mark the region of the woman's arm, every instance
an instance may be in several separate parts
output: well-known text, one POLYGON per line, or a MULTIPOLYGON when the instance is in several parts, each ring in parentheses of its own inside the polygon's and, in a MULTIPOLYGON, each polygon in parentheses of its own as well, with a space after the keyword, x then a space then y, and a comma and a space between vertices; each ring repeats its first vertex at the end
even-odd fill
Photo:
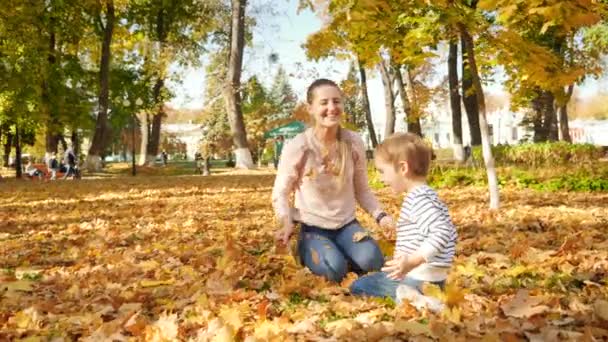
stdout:
POLYGON ((289 200, 290 195, 294 192, 300 182, 301 172, 304 166, 306 149, 304 140, 296 137, 284 145, 279 161, 277 173, 274 184, 272 194, 272 202, 275 214, 281 223, 293 221, 293 215, 290 207, 289 200))

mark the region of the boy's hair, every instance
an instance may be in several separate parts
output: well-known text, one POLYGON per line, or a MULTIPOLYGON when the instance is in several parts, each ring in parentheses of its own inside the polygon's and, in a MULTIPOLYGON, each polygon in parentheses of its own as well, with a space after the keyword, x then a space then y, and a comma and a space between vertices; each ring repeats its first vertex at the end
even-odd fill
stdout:
POLYGON ((427 176, 430 165, 432 152, 430 147, 424 142, 422 138, 415 134, 411 133, 397 133, 388 137, 376 147, 375 153, 375 157, 392 164, 397 170, 399 162, 404 161, 408 162, 409 171, 409 175, 416 176, 427 176))

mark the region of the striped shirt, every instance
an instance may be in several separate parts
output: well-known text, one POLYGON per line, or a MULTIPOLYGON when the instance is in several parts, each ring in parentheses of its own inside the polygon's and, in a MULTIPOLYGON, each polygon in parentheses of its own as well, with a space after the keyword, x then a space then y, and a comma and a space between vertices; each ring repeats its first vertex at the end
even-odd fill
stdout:
POLYGON ((408 277, 426 281, 438 281, 445 280, 454 257, 457 234, 455 227, 451 220, 447 207, 439 198, 435 190, 424 184, 416 187, 409 192, 403 202, 399 219, 397 223, 397 231, 396 252, 411 255, 415 253, 421 254, 427 261, 408 273, 408 277))

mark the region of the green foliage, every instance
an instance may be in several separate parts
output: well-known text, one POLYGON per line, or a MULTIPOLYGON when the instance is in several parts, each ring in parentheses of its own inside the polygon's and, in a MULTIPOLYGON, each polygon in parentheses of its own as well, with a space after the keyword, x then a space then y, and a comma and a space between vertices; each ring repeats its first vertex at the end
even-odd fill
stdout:
MULTIPOLYGON (((497 145, 492 147, 492 152, 496 165, 503 166, 511 165, 538 166, 564 165, 569 164, 592 163, 596 162, 602 155, 602 149, 592 144, 572 144, 565 142, 546 142, 544 143, 529 143, 511 146, 509 145, 497 145)), ((472 150, 473 159, 479 161, 483 161, 481 147, 474 147, 472 150)))

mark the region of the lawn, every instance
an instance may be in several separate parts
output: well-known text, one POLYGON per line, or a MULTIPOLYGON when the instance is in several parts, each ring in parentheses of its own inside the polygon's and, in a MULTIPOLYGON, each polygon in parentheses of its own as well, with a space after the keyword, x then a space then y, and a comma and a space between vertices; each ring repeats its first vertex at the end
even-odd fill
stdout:
MULTIPOLYGON (((297 265, 290 252, 276 247, 273 240, 275 225, 269 199, 274 175, 268 171, 236 172, 220 169, 211 177, 192 176, 174 169, 141 171, 139 177, 127 177, 128 169, 123 164, 109 177, 74 181, 39 182, 4 181, 0 187, 0 340, 54 341, 91 340, 206 341, 259 340, 377 340, 430 339, 472 341, 516 340, 600 340, 608 337, 608 312, 607 291, 608 259, 606 233, 608 225, 607 192, 544 192, 507 186, 501 190, 502 208, 496 212, 488 212, 486 189, 474 185, 442 188, 439 193, 448 205, 459 233, 458 254, 446 293, 428 292, 445 300, 449 307, 442 313, 419 312, 408 304, 397 306, 389 300, 359 299, 348 294, 347 286, 353 274, 342 284, 329 284, 297 265)), ((375 190, 392 215, 398 213, 400 199, 384 189, 375 190)), ((379 238, 380 230, 361 210, 357 217, 379 238)), ((386 253, 390 253, 390 242, 381 242, 386 253)))

